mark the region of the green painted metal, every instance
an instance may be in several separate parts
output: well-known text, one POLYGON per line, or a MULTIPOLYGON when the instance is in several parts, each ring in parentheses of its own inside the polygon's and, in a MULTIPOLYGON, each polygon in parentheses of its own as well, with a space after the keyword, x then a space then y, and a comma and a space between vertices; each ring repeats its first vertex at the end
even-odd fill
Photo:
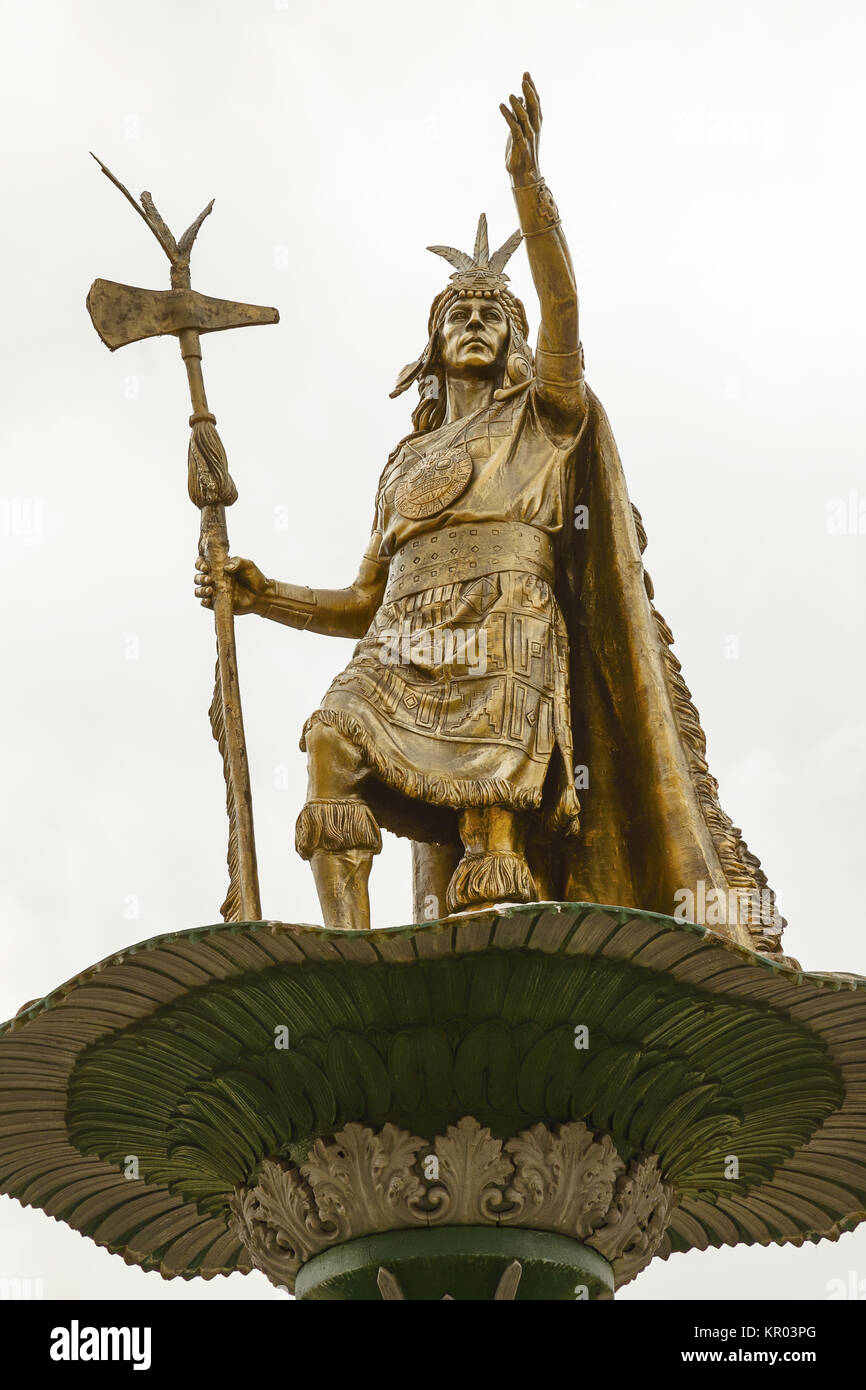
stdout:
POLYGON ((727 1000, 626 962, 491 949, 483 954, 390 965, 351 962, 274 966, 192 991, 140 1023, 118 1030, 82 1052, 69 1081, 67 1126, 78 1150, 118 1164, 134 1153, 147 1181, 165 1183, 206 1212, 221 1212, 232 1189, 252 1178, 265 1155, 303 1160, 313 1139, 355 1120, 378 1128, 389 1120, 429 1138, 469 1113, 504 1138, 533 1123, 584 1119, 591 1129, 611 1134, 624 1162, 640 1152, 658 1153, 663 1176, 684 1193, 732 1193, 765 1181, 841 1102, 841 1078, 815 1034, 766 1006, 727 1000), (734 1150, 739 1158, 739 1177, 726 1177, 725 1156, 734 1150), (589 1048, 576 1047, 575 1028, 589 1029, 589 1048), (274 1045, 280 1028, 288 1029, 288 1049, 274 1045))
POLYGON ((406 1300, 440 1300, 447 1295, 455 1300, 492 1301, 503 1273, 515 1259, 521 1263, 521 1275, 516 1291, 516 1301, 585 1301, 613 1297, 614 1275, 611 1265, 593 1249, 561 1235, 538 1231, 467 1226, 415 1231, 397 1231, 346 1242, 311 1259, 298 1273, 295 1296, 306 1301, 382 1301, 376 1277, 381 1266, 394 1276, 406 1300))
POLYGON ((229 1192, 254 1180, 263 1156, 282 1155, 302 1163, 313 1139, 354 1120, 377 1128, 389 1120, 428 1138, 470 1113, 504 1139, 534 1124, 583 1119, 594 1131, 611 1133, 625 1162, 639 1151, 655 1151, 679 1198, 657 1256, 710 1246, 834 1239, 859 1224, 866 1206, 866 980, 854 976, 800 971, 726 942, 704 927, 622 907, 556 903, 512 906, 449 920, 354 934, 273 922, 218 924, 152 938, 99 962, 0 1026, 0 1190, 65 1222, 132 1264, 185 1278, 249 1271, 251 1258, 227 1223, 229 1192), (574 1027, 590 1028, 590 1050, 574 1048, 574 1027), (289 1049, 275 1048, 275 1028, 289 1028, 289 1049), (739 1177, 728 1177, 725 1155, 740 1159, 739 1177), (139 1178, 125 1171, 130 1154, 139 1159, 139 1178))

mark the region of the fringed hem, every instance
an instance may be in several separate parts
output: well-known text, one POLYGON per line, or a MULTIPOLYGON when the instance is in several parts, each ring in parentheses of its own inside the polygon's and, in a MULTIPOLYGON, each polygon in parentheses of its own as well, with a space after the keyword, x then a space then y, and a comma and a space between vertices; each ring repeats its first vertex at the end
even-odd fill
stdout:
POLYGON ((304 804, 296 823, 295 842, 296 852, 307 861, 318 851, 337 852, 356 849, 380 853, 382 846, 380 829, 369 807, 361 800, 337 800, 315 799, 304 804))
POLYGON ((447 889, 446 902, 449 912, 455 912, 478 905, 500 902, 535 902, 538 897, 537 889, 525 859, 518 854, 503 852, 477 852, 465 854, 453 874, 447 889))
POLYGON ((305 723, 300 743, 301 751, 306 751, 306 734, 314 724, 319 723, 335 728, 358 748, 368 765, 385 784, 408 798, 458 810, 473 806, 502 805, 516 809, 537 810, 541 802, 541 793, 516 788, 504 779, 449 780, 398 767, 387 761, 373 743, 361 723, 346 712, 324 708, 316 711, 305 723))

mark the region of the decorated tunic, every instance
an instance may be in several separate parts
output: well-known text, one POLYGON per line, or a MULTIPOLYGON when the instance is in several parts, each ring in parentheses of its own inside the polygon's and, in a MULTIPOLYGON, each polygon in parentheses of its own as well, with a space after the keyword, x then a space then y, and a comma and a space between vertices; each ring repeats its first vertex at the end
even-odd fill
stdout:
MULTIPOLYGON (((554 439, 547 431, 532 387, 430 432, 409 436, 390 458, 378 485, 374 531, 381 538, 377 558, 389 564, 389 579, 382 603, 344 672, 337 676, 311 720, 335 725, 361 749, 370 768, 388 788, 433 806, 458 808, 496 804, 517 808, 543 807, 557 830, 575 831, 577 816, 569 709, 567 632, 554 592, 556 539, 566 524, 566 473, 578 436, 554 439)), ((382 822, 399 832, 403 828, 393 814, 382 822)))

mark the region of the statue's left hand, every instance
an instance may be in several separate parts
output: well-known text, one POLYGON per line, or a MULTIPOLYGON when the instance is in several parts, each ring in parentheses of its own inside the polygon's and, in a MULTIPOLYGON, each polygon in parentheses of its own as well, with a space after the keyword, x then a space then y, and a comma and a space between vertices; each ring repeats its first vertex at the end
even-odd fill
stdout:
POLYGON ((500 103, 500 109, 509 127, 509 136, 506 152, 506 167, 516 187, 523 186, 537 181, 540 177, 538 151, 542 118, 538 94, 530 74, 525 72, 522 81, 522 98, 512 94, 510 98, 511 107, 500 103))

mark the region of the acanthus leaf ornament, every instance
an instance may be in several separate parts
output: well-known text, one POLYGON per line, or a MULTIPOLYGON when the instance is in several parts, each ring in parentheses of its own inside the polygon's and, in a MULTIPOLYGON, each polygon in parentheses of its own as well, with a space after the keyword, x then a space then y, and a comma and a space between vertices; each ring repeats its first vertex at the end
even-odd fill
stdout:
POLYGON ((320 1217, 325 1223, 338 1224, 347 1231, 346 1238, 389 1228, 389 1223, 411 1224, 420 1208, 425 1195, 424 1183, 414 1170, 415 1156, 425 1141, 388 1123, 379 1134, 358 1124, 349 1124, 331 1140, 318 1138, 300 1172, 314 1192, 320 1217))
POLYGON ((605 1219, 613 1201, 617 1177, 626 1170, 609 1135, 595 1137, 584 1125, 563 1125, 558 1133, 539 1123, 506 1143, 505 1147, 514 1164, 515 1174, 506 1194, 513 1206, 513 1212, 502 1219, 559 1231, 584 1239, 605 1219))
POLYGON ((662 1182, 656 1156, 646 1156, 634 1161, 618 1180, 614 1199, 601 1224, 594 1232, 591 1243, 602 1255, 619 1260, 627 1278, 642 1269, 652 1256, 663 1235, 674 1203, 672 1190, 662 1182))
POLYGON ((264 1159, 256 1187, 237 1189, 231 1203, 232 1225, 255 1265, 279 1286, 292 1288, 300 1267, 315 1254, 337 1243, 387 1231, 458 1226, 506 1226, 554 1232, 586 1243, 612 1264, 621 1283, 648 1264, 663 1237, 678 1195, 661 1176, 656 1155, 636 1157, 626 1166, 607 1135, 594 1135, 580 1120, 549 1128, 539 1123, 504 1143, 473 1117, 466 1116, 431 1142, 388 1124, 379 1132, 352 1122, 330 1138, 317 1139, 306 1162, 298 1168, 282 1160, 264 1159))
POLYGON ((433 1145, 439 1168, 439 1183, 428 1192, 429 1200, 436 1203, 435 1213, 430 1217, 431 1224, 468 1224, 498 1220, 503 1206, 507 1206, 504 1187, 514 1170, 513 1163, 503 1151, 502 1141, 496 1139, 472 1117, 464 1117, 457 1125, 449 1126, 444 1136, 438 1136, 433 1145))

